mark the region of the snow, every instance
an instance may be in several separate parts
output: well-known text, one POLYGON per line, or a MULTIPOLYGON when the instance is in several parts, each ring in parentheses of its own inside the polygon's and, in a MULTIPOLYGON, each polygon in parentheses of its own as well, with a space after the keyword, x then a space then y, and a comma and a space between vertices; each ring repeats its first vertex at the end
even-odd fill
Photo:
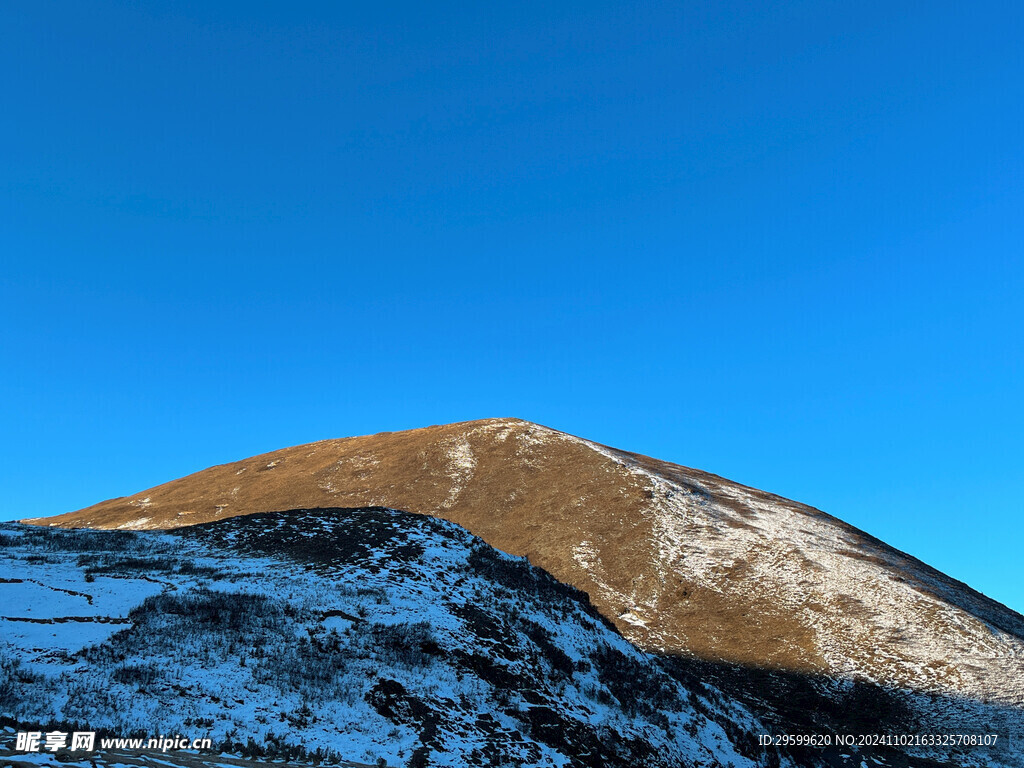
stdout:
POLYGON ((460 436, 447 444, 446 454, 448 461, 448 473, 451 483, 450 489, 446 499, 441 504, 442 508, 449 509, 455 504, 461 493, 472 478, 476 468, 477 463, 467 436, 460 436))
POLYGON ((147 528, 147 524, 151 522, 151 517, 141 517, 123 524, 116 527, 119 530, 143 530, 147 528))
MULTIPOLYGON (((380 678, 391 679, 444 714, 435 738, 447 766, 463 766, 472 750, 486 748, 494 739, 476 727, 477 714, 489 711, 507 732, 522 732, 523 724, 495 703, 525 711, 530 706, 516 690, 503 690, 455 665, 456 651, 483 654, 525 680, 537 675, 537 649, 525 635, 516 634, 514 657, 503 658, 505 644, 477 634, 460 606, 477 606, 515 627, 534 626, 573 662, 588 662, 566 679, 550 678, 546 693, 561 714, 604 732, 640 739, 676 760, 753 768, 754 763, 737 752, 720 726, 686 705, 693 693, 679 692, 676 706, 663 712, 669 732, 638 715, 627 715, 611 698, 603 702, 594 697, 605 684, 590 660, 596 648, 605 647, 645 667, 650 659, 572 602, 551 605, 527 594, 511 593, 468 566, 475 547, 511 564, 525 561, 495 552, 453 524, 391 512, 396 541, 420 548, 417 558, 397 560, 388 545, 377 546, 358 558, 326 565, 266 554, 250 538, 255 526, 263 526, 264 541, 274 543, 296 532, 306 537, 338 537, 337 524, 319 512, 286 521, 284 517, 240 518, 218 524, 221 538, 150 532, 136 535, 130 557, 152 559, 152 569, 116 565, 120 552, 104 559, 51 547, 45 560, 34 559, 40 539, 9 547, 0 577, 24 581, 3 584, 5 612, 21 616, 33 609, 56 619, 85 615, 132 622, 120 625, 67 622, 25 626, 45 628, 47 643, 29 633, 5 634, 5 655, 19 658, 44 674, 28 707, 48 706, 54 720, 73 716, 68 692, 73 685, 98 692, 85 698, 90 726, 222 738, 231 731, 265 741, 270 734, 293 739, 300 716, 303 746, 328 748, 355 760, 371 764, 379 757, 402 766, 421 742, 415 722, 393 723, 369 704, 368 693, 380 678), (275 605, 291 605, 275 630, 275 643, 342 642, 344 664, 331 674, 337 693, 318 699, 259 672, 268 663, 255 655, 257 647, 240 646, 235 656, 221 656, 215 637, 191 646, 174 616, 130 611, 149 597, 194 595, 205 587, 266 597, 275 605), (404 626, 421 621, 445 654, 412 663, 382 656, 367 628, 404 626), (157 670, 155 679, 140 689, 116 681, 96 649, 107 646, 127 655, 114 665, 157 670), (114 643, 107 632, 144 625, 145 644, 114 643), (105 710, 97 698, 102 690, 115 697, 116 707, 105 710), (85 579, 87 568, 105 565, 114 570, 85 579), (684 734, 691 727, 698 738, 667 738, 667 732, 684 734), (202 574, 202 567, 221 574, 213 581, 202 574), (211 723, 199 731, 185 721, 211 723), (431 534, 427 526, 439 526, 444 535, 431 534)), ((532 740, 525 731, 518 763, 542 766, 568 766, 572 756, 554 745, 532 740)), ((741 706, 726 707, 708 700, 703 706, 755 732, 760 726, 741 706)))

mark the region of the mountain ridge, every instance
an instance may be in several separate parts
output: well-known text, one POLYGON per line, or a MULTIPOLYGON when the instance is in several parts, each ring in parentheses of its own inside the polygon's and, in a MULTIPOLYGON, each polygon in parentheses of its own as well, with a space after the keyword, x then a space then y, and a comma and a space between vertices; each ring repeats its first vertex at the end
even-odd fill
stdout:
MULTIPOLYGON (((796 768, 783 752, 758 747, 755 736, 767 728, 741 702, 697 678, 676 676, 667 661, 634 648, 588 603, 587 598, 526 561, 498 552, 457 525, 433 517, 380 508, 293 510, 239 517, 164 531, 118 532, 0 525, 3 563, 0 659, 0 726, 17 725, 20 730, 96 730, 119 736, 131 733, 190 734, 210 739, 212 752, 201 765, 220 766, 218 753, 309 763, 464 767, 493 765, 651 767, 734 764, 739 768, 796 768)), ((977 766, 987 765, 986 752, 976 752, 977 766)))
POLYGON ((518 419, 491 419, 299 445, 212 467, 144 491, 53 518, 24 520, 35 524, 128 529, 171 528, 277 509, 349 506, 381 506, 431 515, 455 522, 502 551, 528 558, 561 580, 588 593, 597 608, 640 648, 764 668, 819 674, 1024 706, 1024 616, 823 511, 704 472, 602 445, 518 419))

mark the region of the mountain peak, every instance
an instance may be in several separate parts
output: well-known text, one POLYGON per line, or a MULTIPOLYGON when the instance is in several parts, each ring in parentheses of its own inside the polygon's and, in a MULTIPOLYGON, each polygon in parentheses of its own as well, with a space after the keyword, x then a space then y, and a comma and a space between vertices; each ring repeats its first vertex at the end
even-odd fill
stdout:
POLYGON ((54 518, 23 521, 59 526, 134 529, 173 528, 254 513, 334 507, 384 507, 431 515, 457 523, 502 551, 528 558, 560 580, 588 593, 595 606, 628 638, 644 649, 756 667, 868 680, 930 692, 989 699, 1019 706, 1024 702, 1024 617, 861 531, 814 508, 690 468, 611 448, 521 419, 495 418, 300 445, 211 468, 159 486, 54 518))

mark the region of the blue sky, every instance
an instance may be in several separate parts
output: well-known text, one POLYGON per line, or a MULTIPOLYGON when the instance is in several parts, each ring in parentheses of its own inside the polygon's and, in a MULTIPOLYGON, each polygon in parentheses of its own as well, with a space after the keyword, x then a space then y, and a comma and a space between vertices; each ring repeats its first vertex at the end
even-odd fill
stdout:
POLYGON ((1024 609, 1022 469, 1024 170, 1024 14, 1017 3, 604 3, 432 4, 56 2, 5 3, 0 34, 3 100, 0 112, 0 439, 1 518, 58 514, 244 456, 312 440, 493 416, 518 416, 602 442, 693 466, 813 504, 878 536, 1019 610, 1024 609))

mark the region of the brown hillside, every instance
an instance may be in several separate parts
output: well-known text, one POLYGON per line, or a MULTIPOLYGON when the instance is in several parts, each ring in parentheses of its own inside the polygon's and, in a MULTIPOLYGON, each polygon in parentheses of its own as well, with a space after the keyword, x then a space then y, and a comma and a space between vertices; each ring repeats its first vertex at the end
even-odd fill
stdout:
POLYGON ((303 508, 377 505, 434 515, 456 522, 503 551, 528 557, 560 579, 588 592, 596 606, 640 647, 766 667, 825 673, 1018 704, 1024 702, 1024 617, 820 511, 692 469, 622 452, 524 421, 495 419, 319 442, 290 448, 208 469, 128 497, 114 499, 58 517, 24 522, 75 527, 142 529, 170 528, 258 512, 303 508))

